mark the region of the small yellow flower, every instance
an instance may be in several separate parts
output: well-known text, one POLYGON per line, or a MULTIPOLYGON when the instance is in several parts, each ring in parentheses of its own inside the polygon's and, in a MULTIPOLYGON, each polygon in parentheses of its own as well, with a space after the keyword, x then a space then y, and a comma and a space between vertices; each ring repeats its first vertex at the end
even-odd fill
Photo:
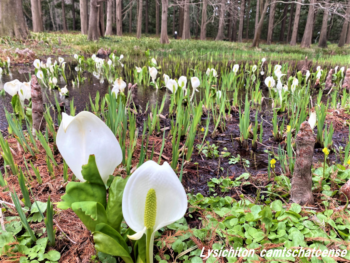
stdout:
POLYGON ((206 131, 205 130, 202 126, 201 131, 202 132, 206 131))
POLYGON ((271 168, 275 168, 276 160, 274 159, 273 158, 270 162, 271 168))
POLYGON ((350 158, 347 162, 348 165, 350 165, 350 158))
POLYGON ((287 127, 287 133, 291 131, 291 126, 289 124, 287 127))
POLYGON ((322 151, 323 151, 323 152, 327 157, 329 155, 329 151, 328 148, 325 147, 322 151))

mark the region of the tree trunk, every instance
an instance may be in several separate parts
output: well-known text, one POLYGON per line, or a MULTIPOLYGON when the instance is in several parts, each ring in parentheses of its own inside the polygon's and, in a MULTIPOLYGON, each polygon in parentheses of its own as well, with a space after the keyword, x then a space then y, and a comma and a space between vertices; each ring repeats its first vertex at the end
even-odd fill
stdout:
POLYGON ((261 13, 261 16, 259 21, 258 26, 256 30, 252 45, 252 47, 259 47, 259 45, 260 37, 263 26, 263 24, 267 9, 270 1, 268 0, 266 0, 264 7, 264 8, 261 13))
POLYGON ((132 7, 130 7, 129 18, 129 33, 132 33, 132 7))
POLYGON ((300 130, 296 138, 296 153, 295 168, 292 179, 290 193, 291 197, 291 201, 298 204, 303 205, 309 204, 310 205, 314 204, 314 200, 312 192, 312 174, 311 170, 314 151, 315 140, 313 132, 308 122, 304 121, 301 125, 300 130))
POLYGON ((42 9, 42 5, 41 1, 43 0, 38 0, 39 11, 40 23, 40 27, 41 31, 44 31, 44 19, 42 9))
POLYGON ((292 29, 293 19, 295 4, 293 3, 292 2, 291 7, 290 16, 288 28, 287 39, 288 44, 290 41, 292 29))
POLYGON ((190 33, 190 15, 189 4, 189 0, 185 0, 184 12, 184 16, 183 29, 182 39, 189 39, 191 38, 190 33))
POLYGON ((163 44, 168 44, 169 42, 169 40, 167 32, 167 27, 168 9, 168 0, 162 0, 162 15, 161 28, 161 32, 160 43, 163 44))
POLYGON ((57 30, 56 27, 53 14, 52 7, 53 9, 51 2, 48 0, 47 0, 47 4, 48 4, 49 11, 51 22, 53 26, 53 30, 55 31, 57 30))
POLYGON ((81 29, 81 33, 84 34, 88 34, 88 9, 87 0, 80 0, 80 11, 81 29))
POLYGON ((231 41, 237 41, 237 15, 238 11, 237 13, 238 0, 233 0, 232 3, 233 6, 232 11, 232 32, 231 41))
POLYGON ((65 7, 65 0, 61 0, 62 14, 62 21, 63 31, 67 31, 67 24, 66 20, 65 7))
MULTIPOLYGON (((182 38, 183 32, 184 12, 184 8, 185 7, 181 6, 179 8, 179 17, 178 22, 179 20, 178 27, 179 27, 178 32, 179 30, 178 34, 178 38, 182 38)), ((181 0, 182 2, 186 0, 181 0)))
POLYGON ((272 2, 270 7, 269 22, 268 27, 267 44, 271 44, 272 42, 273 33, 274 27, 274 21, 276 5, 276 0, 272 0, 272 2))
POLYGON ((206 22, 207 18, 207 6, 208 0, 203 0, 202 5, 202 10, 201 27, 200 40, 205 40, 206 38, 206 30, 207 20, 206 22))
POLYGON ((100 33, 99 31, 101 37, 103 37, 105 32, 105 28, 104 13, 104 2, 101 2, 99 5, 99 29, 100 33))
POLYGON ((116 0, 116 26, 117 36, 122 36, 122 0, 116 0))
MULTIPOLYGON (((340 37, 340 39, 338 45, 339 47, 343 47, 345 45, 348 29, 349 25, 349 21, 348 20, 350 16, 350 6, 348 6, 346 12, 345 20, 343 24, 342 31, 340 37)), ((350 0, 348 2, 348 4, 350 4, 350 0)))
POLYGON ((142 24, 142 8, 143 4, 142 0, 139 0, 138 11, 137 27, 137 38, 141 38, 142 24))
POLYGON ((149 0, 145 0, 145 33, 148 34, 149 29, 148 27, 149 23, 148 8, 148 4, 149 6, 148 1, 149 0))
POLYGON ((75 0, 72 0, 72 27, 74 32, 76 29, 76 25, 75 18, 76 20, 75 11, 75 0))
POLYGON ((285 31, 285 26, 287 18, 287 14, 289 6, 289 4, 285 3, 283 15, 281 26, 279 41, 282 42, 284 41, 285 31))
POLYGON ((306 26, 304 32, 304 33, 300 47, 305 48, 309 48, 311 45, 312 41, 312 37, 314 18, 314 6, 316 2, 316 0, 310 0, 310 2, 307 20, 306 26))
POLYGON ((22 0, 0 0, 0 37, 6 37, 4 36, 14 37, 20 39, 26 39, 28 36, 28 31, 23 13, 22 0))
POLYGON ((243 26, 244 20, 245 4, 245 0, 241 0, 240 17, 239 27, 238 34, 238 42, 242 42, 243 34, 243 26))
MULTIPOLYGON (((195 34, 197 40, 199 37, 199 25, 198 21, 195 21, 195 34)), ((196 6, 196 16, 198 19, 200 14, 200 10, 199 6, 196 6)))
POLYGON ((172 27, 172 32, 175 33, 175 24, 176 10, 174 6, 173 8, 173 12, 172 27))
POLYGON ((107 15, 106 30, 105 35, 108 36, 113 34, 113 2, 115 1, 111 0, 107 0, 107 15))
POLYGON ((346 41, 346 44, 350 44, 350 27, 349 25, 348 29, 346 41))
POLYGON ((156 34, 158 37, 159 33, 159 13, 160 5, 158 1, 160 0, 156 0, 156 34))
POLYGON ((301 7, 302 0, 298 0, 298 3, 296 5, 296 11, 295 16, 293 29, 292 36, 290 44, 291 46, 295 46, 297 42, 298 29, 300 17, 301 7))
POLYGON ((246 11, 247 12, 246 17, 246 39, 250 38, 248 37, 249 35, 249 24, 250 12, 251 0, 248 0, 248 7, 246 11))
POLYGON ((260 8, 259 10, 260 2, 260 0, 257 0, 256 11, 255 25, 255 29, 256 29, 258 24, 259 18, 259 12, 260 8))
POLYGON ((323 9, 324 12, 323 17, 322 26, 320 35, 319 44, 318 46, 322 48, 326 48, 327 46, 327 29, 329 13, 328 7, 329 9, 329 0, 325 0, 325 9, 323 9))
POLYGON ((98 40, 100 36, 100 17, 99 8, 103 2, 104 0, 90 0, 90 10, 89 23, 88 40, 93 41, 98 40))
POLYGON ((215 41, 222 40, 224 39, 224 29, 225 19, 224 21, 225 13, 225 8, 226 10, 225 4, 226 0, 222 0, 221 2, 220 11, 219 26, 217 35, 215 41))
POLYGON ((41 32, 42 27, 41 22, 42 21, 41 18, 39 8, 39 4, 38 0, 31 0, 31 4, 32 18, 33 28, 33 32, 41 32))

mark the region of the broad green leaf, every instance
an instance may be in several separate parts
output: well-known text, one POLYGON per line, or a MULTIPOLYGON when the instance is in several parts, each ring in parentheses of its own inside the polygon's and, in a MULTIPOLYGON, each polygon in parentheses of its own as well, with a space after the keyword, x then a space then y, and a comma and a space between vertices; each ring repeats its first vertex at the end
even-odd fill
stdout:
POLYGON ((102 263, 115 263, 117 262, 115 257, 112 256, 104 253, 102 252, 98 252, 98 258, 101 262, 102 263))
POLYGON ((15 241, 14 237, 13 237, 12 233, 8 232, 5 232, 0 235, 0 256, 1 254, 2 248, 7 244, 15 241))
POLYGON ((271 207, 272 210, 276 212, 278 212, 282 210, 283 208, 282 201, 278 200, 274 200, 276 201, 272 202, 271 207))
POLYGON ((111 237, 117 241, 124 249, 124 250, 128 251, 128 246, 125 241, 123 237, 120 234, 120 233, 115 230, 110 226, 104 223, 103 223, 96 225, 95 231, 103 233, 111 237))
POLYGON ((46 259, 53 261, 58 261, 60 258, 60 253, 58 251, 52 250, 50 251, 44 255, 46 259))
MULTIPOLYGON (((5 227, 6 231, 12 233, 12 235, 16 235, 17 234, 21 231, 23 226, 22 225, 21 220, 20 222, 20 217, 6 217, 5 223, 5 227)), ((4 232, 3 231, 1 227, 0 230, 0 234, 4 232)))
POLYGON ((87 228, 87 229, 91 231, 95 231, 95 226, 98 224, 103 223, 107 223, 107 217, 106 212, 103 206, 99 203, 91 201, 88 201, 84 202, 76 202, 72 204, 72 209, 78 216, 87 228))
POLYGON ((71 182, 67 185, 66 190, 66 194, 62 196, 62 202, 58 203, 58 208, 65 210, 71 207, 74 202, 93 201, 100 203, 104 207, 106 207, 106 189, 101 177, 98 171, 94 155, 90 155, 89 159, 88 164, 82 166, 82 174, 86 182, 83 183, 79 182, 71 182))
POLYGON ((32 214, 35 213, 39 212, 38 206, 39 206, 41 213, 45 213, 45 212, 47 208, 47 204, 45 201, 45 203, 40 201, 36 201, 32 204, 31 208, 31 212, 32 214))
POLYGON ((122 220, 123 220, 122 207, 122 201, 123 193, 127 180, 120 177, 115 177, 109 189, 109 193, 107 206, 106 210, 108 223, 110 225, 119 232, 120 232, 120 228, 122 220))

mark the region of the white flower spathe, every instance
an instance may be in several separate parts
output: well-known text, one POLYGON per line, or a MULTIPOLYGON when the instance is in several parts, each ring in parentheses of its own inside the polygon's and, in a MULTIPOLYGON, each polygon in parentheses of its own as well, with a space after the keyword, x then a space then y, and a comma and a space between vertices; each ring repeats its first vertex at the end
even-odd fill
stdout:
POLYGON ((141 73, 142 72, 142 68, 141 67, 137 67, 135 66, 137 73, 141 73))
POLYGON ((39 59, 35 59, 33 64, 36 69, 40 69, 41 65, 41 63, 39 59))
POLYGON ((181 76, 178 80, 178 85, 183 88, 186 88, 187 82, 187 77, 183 76, 181 76))
POLYGON ((82 111, 75 117, 62 113, 62 121, 58 130, 56 140, 57 147, 69 167, 80 181, 84 182, 85 180, 81 174, 82 166, 88 163, 89 155, 95 155, 96 164, 102 179, 106 183, 110 175, 112 175, 115 169, 122 162, 122 152, 118 141, 113 133, 104 122, 92 113, 86 111, 82 111))
POLYGON ((155 67, 149 67, 149 73, 152 79, 152 82, 156 82, 154 81, 156 80, 158 71, 157 70, 155 67))
POLYGON ((257 65, 254 65, 252 68, 252 72, 254 73, 257 69, 257 65))
POLYGON ((309 123, 312 130, 313 130, 316 124, 317 117, 316 113, 317 112, 312 110, 309 117, 308 123, 309 123))
POLYGON ((232 71, 233 71, 236 75, 239 69, 239 64, 235 64, 233 67, 232 71))
POLYGON ((66 85, 64 88, 60 89, 59 93, 60 93, 61 96, 66 96, 67 95, 69 91, 68 90, 66 85))
POLYGON ((36 75, 38 79, 39 78, 41 80, 45 79, 44 78, 44 75, 42 71, 40 70, 39 70, 36 75))
POLYGON ((175 80, 171 79, 169 79, 166 85, 166 88, 170 90, 172 93, 176 93, 176 92, 178 88, 178 84, 175 80))
POLYGON ((163 74, 164 81, 165 85, 166 86, 170 78, 167 74, 163 74))
POLYGON ((270 89, 275 87, 276 83, 273 77, 269 76, 271 77, 267 77, 265 80, 265 85, 270 89))
POLYGON ((119 92, 125 93, 124 92, 125 87, 126 89, 126 82, 121 79, 123 78, 120 78, 115 81, 113 86, 112 93, 115 93, 116 97, 117 96, 119 92))
POLYGON ((157 65, 157 62, 155 58, 152 58, 151 60, 152 64, 157 65))

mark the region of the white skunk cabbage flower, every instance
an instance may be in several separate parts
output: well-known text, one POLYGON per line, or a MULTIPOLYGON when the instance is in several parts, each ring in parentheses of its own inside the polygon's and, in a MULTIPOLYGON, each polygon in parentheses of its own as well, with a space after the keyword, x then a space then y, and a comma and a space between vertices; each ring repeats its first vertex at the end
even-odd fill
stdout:
POLYGON ((163 74, 164 81, 165 85, 166 86, 168 82, 170 79, 170 78, 167 74, 163 74))
POLYGON ((253 74, 257 69, 257 65, 253 65, 252 70, 253 74))
POLYGON ((41 68, 45 68, 44 69, 46 68, 46 64, 42 61, 41 62, 41 68))
POLYGON ((156 80, 158 71, 157 70, 155 67, 149 67, 149 73, 152 79, 152 82, 156 82, 154 81, 156 80))
POLYGON ((25 99, 29 100, 31 97, 31 82, 23 82, 18 84, 18 92, 20 100, 22 103, 22 105, 25 99))
POLYGON ((157 62, 155 58, 152 58, 151 60, 152 64, 157 65, 157 62))
POLYGON ((262 58, 261 62, 262 60, 262 63, 265 63, 266 62, 266 58, 262 58))
POLYGON ((61 65, 64 61, 64 58, 60 57, 59 56, 58 60, 61 65))
POLYGON ((36 75, 40 80, 43 80, 44 79, 44 75, 42 71, 40 70, 39 70, 36 75))
POLYGON ((46 64, 46 68, 47 66, 48 68, 52 66, 52 61, 50 56, 47 60, 46 64))
POLYGON ((106 183, 110 175, 112 175, 115 169, 122 162, 122 152, 118 141, 113 133, 104 122, 92 113, 86 111, 82 111, 75 117, 62 113, 62 121, 57 133, 56 142, 59 151, 69 167, 81 182, 85 181, 81 173, 82 166, 88 163, 88 159, 90 155, 95 154, 96 164, 102 179, 106 183))
POLYGON ((60 91, 59 92, 62 97, 67 95, 69 91, 68 90, 66 85, 64 88, 60 89, 60 91))
POLYGON ((275 87, 276 83, 273 77, 267 77, 265 80, 265 84, 269 89, 270 87, 270 89, 275 87))
POLYGON ((317 111, 312 110, 310 114, 308 122, 312 130, 313 130, 316 124, 317 117, 316 112, 317 111))
POLYGON ((211 73, 213 76, 213 77, 217 77, 217 71, 213 68, 208 68, 206 72, 206 75, 209 76, 210 76, 211 73))
POLYGON ((142 72, 142 68, 141 67, 137 67, 135 66, 137 73, 141 73, 142 72))
POLYGON ((190 100, 191 102, 194 96, 195 92, 198 92, 198 88, 200 85, 200 79, 199 81, 198 77, 191 77, 191 83, 193 90, 190 100))
POLYGON ((322 75, 322 71, 324 70, 320 69, 321 70, 317 71, 316 79, 320 79, 322 75))
POLYGON ((10 68, 11 61, 9 57, 7 57, 7 60, 8 68, 10 68))
POLYGON ((112 64, 112 60, 109 59, 107 63, 110 67, 112 64))
POLYGON ((276 87, 279 92, 282 91, 283 85, 280 79, 278 79, 277 86, 276 87))
POLYGON ((170 78, 167 82, 166 87, 168 89, 173 93, 177 93, 176 92, 178 88, 178 84, 175 80, 171 79, 170 78))
POLYGON ((305 81, 307 81, 311 74, 309 70, 306 71, 306 76, 305 81))
POLYGON ((343 74, 344 73, 345 67, 341 67, 340 70, 343 74))
POLYGON ((76 53, 74 56, 74 59, 78 60, 79 57, 76 53))
POLYGON ((33 64, 36 69, 40 69, 41 65, 41 63, 39 59, 35 59, 33 64))
POLYGON ((187 82, 187 77, 183 76, 181 76, 178 80, 178 85, 183 88, 186 88, 187 82))
POLYGON ((216 92, 216 96, 220 99, 222 94, 222 92, 220 90, 216 92))
POLYGON ((19 85, 21 85, 21 82, 19 80, 15 79, 15 80, 8 82, 4 84, 4 90, 11 96, 12 96, 16 95, 19 89, 19 85))
POLYGON ((112 93, 115 93, 116 97, 120 91, 121 92, 123 93, 125 88, 126 88, 126 82, 123 81, 122 78, 120 78, 115 81, 113 86, 112 93))
POLYGON ((335 75, 337 73, 339 66, 336 66, 335 69, 335 75))
POLYGON ((147 161, 134 172, 126 184, 123 195, 122 204, 122 209, 124 218, 129 227, 137 233, 128 237, 133 240, 139 240, 146 232, 146 249, 148 253, 145 253, 150 257, 145 261, 153 263, 153 253, 154 235, 159 229, 175 222, 180 219, 185 215, 187 208, 187 197, 184 188, 176 174, 166 161, 162 166, 153 161, 147 161))
POLYGON ((259 73, 263 76, 265 73, 266 72, 262 71, 259 73))
POLYGON ((0 77, 2 75, 3 71, 3 70, 0 66, 0 77))
POLYGON ((239 64, 235 64, 233 67, 232 72, 233 70, 234 74, 238 74, 237 73, 239 69, 239 64))

